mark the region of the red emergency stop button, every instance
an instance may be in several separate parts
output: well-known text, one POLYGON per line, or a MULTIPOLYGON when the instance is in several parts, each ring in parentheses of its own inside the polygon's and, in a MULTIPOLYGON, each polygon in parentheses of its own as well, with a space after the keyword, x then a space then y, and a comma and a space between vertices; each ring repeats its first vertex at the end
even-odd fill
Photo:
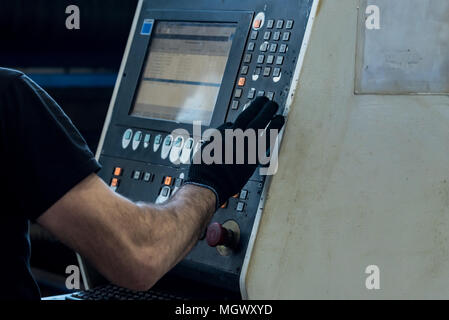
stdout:
POLYGON ((232 231, 228 230, 221 225, 220 223, 215 222, 208 226, 206 235, 206 239, 209 246, 214 247, 221 245, 222 245, 226 246, 232 242, 232 231))

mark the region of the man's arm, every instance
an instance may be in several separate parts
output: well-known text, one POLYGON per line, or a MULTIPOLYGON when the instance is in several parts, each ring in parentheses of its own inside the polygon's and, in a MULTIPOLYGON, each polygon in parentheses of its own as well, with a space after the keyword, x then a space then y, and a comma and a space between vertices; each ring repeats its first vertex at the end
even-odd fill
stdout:
POLYGON ((215 194, 208 189, 192 185, 185 185, 168 201, 160 206, 142 203, 135 204, 112 191, 98 176, 92 174, 71 190, 38 219, 38 223, 50 231, 63 242, 84 256, 109 280, 115 284, 135 290, 146 290, 153 286, 161 277, 185 256, 195 244, 215 211, 216 201, 215 194))

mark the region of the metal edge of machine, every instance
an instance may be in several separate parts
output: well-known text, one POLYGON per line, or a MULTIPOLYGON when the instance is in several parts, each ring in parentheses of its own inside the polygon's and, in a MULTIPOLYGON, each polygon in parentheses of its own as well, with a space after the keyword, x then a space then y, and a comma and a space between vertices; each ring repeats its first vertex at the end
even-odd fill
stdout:
MULTIPOLYGON (((240 276, 239 283, 241 295, 243 300, 248 300, 249 298, 247 290, 246 281, 249 265, 252 255, 256 238, 260 223, 269 187, 270 187, 272 176, 267 176, 259 203, 248 244, 240 276)), ((284 115, 288 120, 288 113, 293 102, 301 73, 305 57, 313 27, 314 20, 318 12, 319 4, 320 0, 312 0, 314 1, 312 5, 303 39, 297 64, 296 65, 295 70, 284 110, 284 115)), ((279 147, 282 141, 285 130, 285 125, 280 133, 276 143, 275 149, 279 150, 279 147)))

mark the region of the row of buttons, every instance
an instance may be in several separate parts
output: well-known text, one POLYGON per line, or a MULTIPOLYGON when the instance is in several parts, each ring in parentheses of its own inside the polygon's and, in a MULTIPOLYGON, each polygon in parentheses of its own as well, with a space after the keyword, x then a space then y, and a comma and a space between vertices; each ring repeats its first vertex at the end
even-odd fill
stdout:
MULTIPOLYGON (((282 29, 284 26, 284 20, 280 19, 276 21, 276 26, 275 24, 275 20, 271 19, 267 21, 267 29, 272 29, 275 25, 276 29, 282 29)), ((262 20, 260 19, 256 19, 254 22, 253 26, 255 29, 259 29, 262 25, 262 20)), ((285 28, 288 29, 292 29, 293 27, 294 21, 292 20, 287 20, 287 22, 285 24, 285 28)))
MULTIPOLYGON (((163 140, 161 133, 155 136, 153 144, 153 151, 157 152, 161 146, 161 158, 165 160, 167 157, 173 164, 179 164, 179 162, 186 164, 190 162, 194 149, 194 141, 192 138, 184 139, 183 137, 179 136, 175 138, 171 135, 167 135, 163 140)), ((133 129, 126 129, 122 138, 122 146, 125 150, 132 142, 132 150, 137 150, 142 140, 143 133, 140 131, 135 132, 133 137, 133 129)), ((145 150, 149 147, 152 135, 148 133, 144 135, 143 143, 145 150)), ((199 144, 197 144, 197 148, 195 150, 199 148, 199 144)))
MULTIPOLYGON (((270 43, 266 41, 267 42, 263 42, 260 46, 259 49, 261 52, 265 52, 269 51, 271 53, 276 53, 278 48, 279 48, 279 53, 286 53, 288 50, 288 45, 283 43, 283 44, 278 45, 277 43, 270 43)), ((252 52, 255 50, 255 42, 249 42, 247 47, 247 51, 252 52)), ((244 62, 248 63, 252 62, 251 61, 252 56, 249 54, 244 56, 244 62)))
MULTIPOLYGON (((274 41, 278 41, 280 40, 285 41, 289 41, 292 33, 287 31, 282 33, 279 31, 273 32, 269 31, 265 31, 263 37, 263 39, 267 41, 271 39, 274 41)), ((259 35, 259 31, 253 30, 250 35, 250 39, 253 40, 257 40, 259 35)))

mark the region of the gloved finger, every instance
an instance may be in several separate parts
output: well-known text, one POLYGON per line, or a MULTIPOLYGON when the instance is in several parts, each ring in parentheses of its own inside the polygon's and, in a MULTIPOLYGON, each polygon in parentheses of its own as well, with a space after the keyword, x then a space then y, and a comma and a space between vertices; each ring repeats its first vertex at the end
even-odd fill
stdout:
POLYGON ((265 129, 277 111, 279 107, 278 104, 272 101, 268 101, 263 107, 262 109, 252 121, 248 124, 247 128, 251 128, 256 130, 261 129, 265 129))
POLYGON ((258 97, 252 102, 248 108, 241 113, 235 121, 234 126, 235 129, 241 129, 245 131, 251 121, 255 118, 256 118, 260 111, 269 100, 268 98, 264 97, 258 97))

